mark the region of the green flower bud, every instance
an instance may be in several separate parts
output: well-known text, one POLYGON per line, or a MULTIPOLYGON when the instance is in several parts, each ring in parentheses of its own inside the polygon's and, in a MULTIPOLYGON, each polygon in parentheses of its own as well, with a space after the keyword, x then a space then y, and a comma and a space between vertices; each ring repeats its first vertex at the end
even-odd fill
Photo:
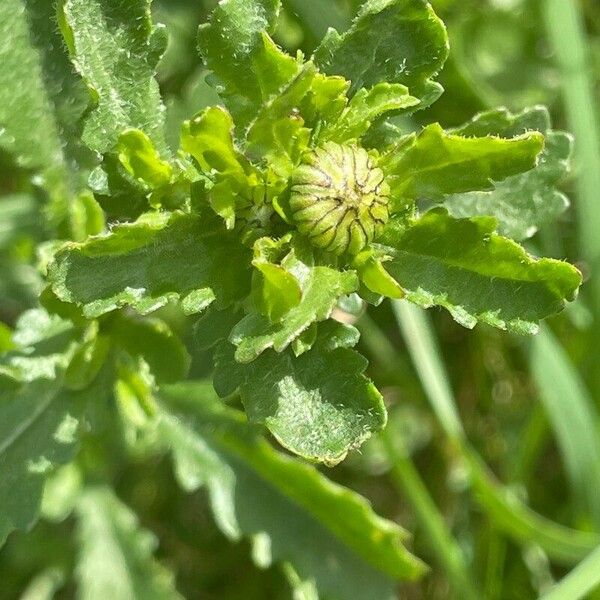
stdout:
POLYGON ((389 185, 385 182, 382 170, 374 166, 368 153, 362 148, 328 142, 307 156, 292 174, 290 205, 294 220, 299 231, 310 239, 312 244, 338 255, 346 253, 355 255, 367 246, 381 230, 388 219, 389 185))

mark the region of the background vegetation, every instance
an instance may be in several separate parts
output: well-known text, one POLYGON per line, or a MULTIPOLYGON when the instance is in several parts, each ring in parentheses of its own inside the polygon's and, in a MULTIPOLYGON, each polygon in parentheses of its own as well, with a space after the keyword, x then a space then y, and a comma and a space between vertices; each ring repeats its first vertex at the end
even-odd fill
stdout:
MULTIPOLYGON (((539 103, 549 106, 556 127, 576 134, 576 167, 563 188, 574 204, 559 222, 543 228, 529 243, 531 249, 578 264, 587 279, 578 301, 545 325, 536 339, 525 339, 479 326, 473 332, 460 327, 444 311, 423 311, 388 302, 358 319, 361 351, 370 359, 369 374, 383 391, 391 414, 388 429, 326 475, 368 497, 378 513, 397 522, 414 535, 408 547, 433 568, 418 583, 402 585, 398 597, 411 599, 480 598, 503 600, 592 597, 600 578, 600 512, 600 127, 600 4, 594 0, 438 0, 432 3, 449 28, 452 54, 440 78, 446 92, 429 113, 447 127, 461 124, 476 112, 501 105, 515 111, 539 103)), ((213 522, 205 491, 185 495, 175 484, 168 458, 148 460, 130 451, 124 463, 118 435, 113 447, 99 446, 90 435, 79 457, 98 481, 113 482, 119 498, 139 516, 142 526, 158 535, 157 558, 176 574, 177 588, 185 598, 236 600, 305 597, 280 567, 259 569, 252 560, 248 542, 230 543, 213 522)), ((70 598, 75 592, 68 575, 74 568, 77 538, 85 543, 86 531, 76 531, 76 518, 62 519, 52 500, 47 517, 29 533, 14 532, 0 552, 0 598, 70 598)), ((195 51, 196 30, 215 4, 208 0, 155 0, 156 21, 165 23, 172 38, 157 75, 168 107, 171 140, 176 147, 180 122, 216 101, 195 51)), ((275 40, 290 51, 300 47, 309 54, 330 24, 343 31, 360 1, 287 0, 275 40)), ((0 223, 0 321, 11 326, 22 311, 36 303, 31 239, 9 237, 0 223)), ((0 193, 19 192, 23 173, 0 154, 0 193)), ((192 375, 206 376, 210 357, 199 351, 193 358, 192 375)), ((52 486, 67 491, 74 475, 67 469, 58 473, 52 486)))

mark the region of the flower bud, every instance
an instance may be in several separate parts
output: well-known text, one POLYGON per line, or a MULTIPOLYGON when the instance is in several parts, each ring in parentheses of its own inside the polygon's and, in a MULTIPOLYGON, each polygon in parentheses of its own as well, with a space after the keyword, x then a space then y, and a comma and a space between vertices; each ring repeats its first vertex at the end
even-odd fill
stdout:
POLYGON ((307 155, 292 175, 290 205, 294 220, 300 233, 308 237, 312 244, 338 255, 346 254, 355 255, 367 246, 381 230, 388 219, 389 187, 385 181, 383 171, 374 165, 367 151, 358 147, 327 142, 324 146, 307 155))

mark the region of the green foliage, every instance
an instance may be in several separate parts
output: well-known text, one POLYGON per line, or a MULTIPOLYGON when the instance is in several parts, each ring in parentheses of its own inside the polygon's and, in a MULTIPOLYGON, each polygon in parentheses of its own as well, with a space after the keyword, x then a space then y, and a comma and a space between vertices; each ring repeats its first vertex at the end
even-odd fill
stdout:
POLYGON ((79 597, 102 598, 108 595, 119 600, 138 598, 161 600, 182 598, 175 588, 172 573, 156 562, 152 555, 157 543, 153 535, 140 527, 136 515, 116 498, 110 488, 92 487, 83 492, 76 505, 76 512, 78 520, 77 534, 80 551, 76 572, 79 597))
MULTIPOLYGON (((366 0, 352 21, 340 3, 323 10, 343 32, 328 29, 316 18, 317 3, 273 0, 221 0, 208 15, 198 3, 143 0, 4 0, 0 12, 0 543, 15 529, 30 530, 42 512, 41 532, 57 550, 21 569, 11 546, 34 538, 11 536, 1 566, 31 597, 76 592, 79 598, 181 598, 181 594, 236 598, 236 592, 211 592, 213 552, 195 553, 204 542, 191 532, 199 522, 206 531, 200 494, 181 495, 161 455, 171 453, 177 481, 186 493, 205 487, 216 526, 233 542, 247 537, 253 562, 296 598, 392 599, 398 582, 421 579, 427 570, 417 556, 426 547, 446 572, 457 597, 476 598, 479 590, 465 547, 485 528, 490 548, 501 534, 568 564, 580 559, 598 542, 597 532, 573 530, 535 513, 491 478, 484 463, 466 440, 473 432, 463 426, 421 308, 443 307, 466 329, 481 323, 516 334, 536 334, 541 320, 561 312, 577 295, 583 275, 567 262, 534 256, 520 244, 561 215, 570 202, 558 187, 570 172, 572 136, 553 129, 547 108, 537 105, 517 113, 489 108, 450 130, 426 111, 444 92, 436 79, 449 55, 448 31, 426 0, 366 0), (434 439, 429 422, 413 437, 398 410, 419 406, 419 382, 375 322, 388 322, 393 314, 384 307, 371 322, 359 319, 390 297, 421 382, 450 445, 433 455, 438 495, 472 489, 490 525, 473 526, 462 496, 440 511, 412 461, 411 450, 434 439), (389 468, 430 543, 404 547, 408 535, 349 488, 370 489, 365 478, 389 468), (167 64, 160 63, 167 46, 166 28, 154 22, 153 10, 188 32, 170 46, 167 64), (437 468, 446 453, 454 461, 451 492, 444 491, 437 468), (333 484, 317 466, 332 467, 349 458, 333 475, 350 486, 333 484), (388 421, 388 408, 404 428, 379 438, 388 421), (310 28, 302 49, 291 55, 278 44, 292 45, 310 28), (445 523, 451 515, 462 529, 460 544, 445 523), (197 64, 188 56, 197 41, 197 64), (201 16, 197 40, 190 33, 201 16), (63 533, 75 529, 75 544, 63 533)), ((573 515, 558 511, 555 519, 598 524, 598 498, 585 485, 594 479, 599 449, 585 423, 598 420, 585 386, 546 331, 528 355, 576 501, 573 515), (573 391, 573 407, 562 412, 560 395, 573 391)), ((479 111, 485 106, 454 59, 444 76, 455 104, 468 96, 479 111)), ((387 501, 382 478, 382 494, 372 493, 378 510, 410 522, 404 507, 387 501)), ((499 369, 497 356, 485 345, 479 369, 499 369)), ((482 327, 475 333, 495 348, 505 344, 482 327)), ((586 313, 575 306, 567 315, 582 326, 586 313)), ((524 451, 540 443, 534 427, 524 451)), ((548 255, 563 256, 570 250, 544 247, 548 255)), ((280 597, 265 588, 258 597, 280 597)))
POLYGON ((158 424, 158 437, 172 449, 180 484, 190 492, 204 485, 209 489, 212 508, 221 529, 234 540, 242 535, 254 537, 254 552, 264 554, 261 561, 265 564, 280 560, 292 561, 301 578, 314 578, 321 593, 356 600, 372 593, 381 598, 392 597, 394 578, 415 578, 424 567, 401 546, 405 534, 399 527, 376 516, 362 498, 350 491, 330 482, 315 469, 274 451, 255 430, 247 426, 240 412, 224 407, 205 384, 192 382, 163 389, 160 394, 163 401, 158 424), (314 554, 305 552, 307 543, 315 548, 314 554))
POLYGON ((403 232, 393 231, 383 240, 390 248, 392 259, 387 265, 388 270, 406 291, 408 299, 423 307, 436 305, 445 307, 458 322, 467 327, 473 327, 480 321, 496 327, 522 333, 536 333, 539 320, 562 309, 565 299, 573 300, 581 283, 581 275, 573 266, 551 259, 536 259, 528 255, 519 245, 494 233, 496 222, 493 218, 452 219, 443 209, 430 211, 415 221, 403 232))
POLYGON ((163 127, 164 111, 157 83, 153 77, 156 64, 164 52, 167 40, 165 28, 153 26, 150 10, 151 0, 136 0, 132 2, 124 2, 120 0, 96 0, 91 2, 79 0, 64 0, 61 6, 60 25, 74 65, 88 87, 92 102, 92 110, 86 119, 82 139, 87 146, 96 152, 103 153, 112 149, 123 130, 130 128, 142 129, 161 150, 165 148, 163 127))

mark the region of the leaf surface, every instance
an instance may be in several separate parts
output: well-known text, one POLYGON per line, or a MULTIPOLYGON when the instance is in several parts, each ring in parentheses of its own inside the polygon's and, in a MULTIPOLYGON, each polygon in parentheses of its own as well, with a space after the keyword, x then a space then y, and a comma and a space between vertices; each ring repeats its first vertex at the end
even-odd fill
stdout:
POLYGON ((152 556, 158 544, 155 536, 141 527, 135 514, 115 496, 109 488, 94 487, 84 490, 75 508, 78 517, 77 530, 79 550, 76 574, 79 596, 91 600, 99 600, 109 598, 116 600, 178 600, 182 598, 175 588, 173 575, 152 556))
POLYGON ((283 261, 283 267, 299 281, 303 297, 277 323, 272 323, 268 318, 261 315, 251 314, 245 317, 232 331, 230 341, 237 347, 236 360, 243 363, 253 361, 268 348, 272 348, 277 352, 282 352, 303 332, 313 323, 327 319, 341 297, 355 291, 358 286, 358 279, 355 271, 340 271, 328 266, 316 265, 308 258, 293 252, 283 261))
POLYGON ((341 35, 331 28, 315 53, 315 60, 320 69, 330 75, 341 75, 352 82, 351 94, 362 88, 369 88, 381 82, 398 83, 407 86, 413 96, 423 97, 432 84, 431 78, 436 75, 445 62, 448 52, 448 41, 445 27, 428 3, 421 0, 368 0, 362 6, 356 18, 349 29, 341 35))
POLYGON ((151 14, 151 0, 66 0, 62 6, 61 25, 74 64, 88 86, 95 107, 87 117, 82 140, 92 149, 102 154, 113 148, 120 134, 127 129, 139 129, 149 137, 160 152, 167 150, 164 134, 164 111, 157 82, 154 77, 156 66, 166 47, 167 38, 165 28, 153 25, 151 14))
POLYGON ((315 580, 321 594, 334 599, 361 600, 367 597, 394 599, 394 579, 414 579, 422 573, 422 565, 401 546, 405 534, 398 526, 375 515, 367 503, 355 493, 329 481, 314 468, 276 452, 246 423, 239 412, 225 407, 211 395, 210 384, 191 382, 165 388, 160 393, 163 405, 158 434, 172 449, 179 479, 183 487, 191 491, 205 485, 208 489, 215 518, 221 529, 232 538, 261 536, 268 549, 271 562, 290 561, 301 577, 315 580))
POLYGON ((228 101, 228 107, 236 118, 236 124, 240 127, 240 121, 248 122, 265 102, 289 81, 299 71, 299 62, 279 49, 267 33, 274 27, 280 6, 280 0, 226 0, 219 3, 213 12, 209 23, 200 26, 198 36, 199 50, 207 65, 217 77, 218 81, 217 87, 228 101))
POLYGON ((234 358, 234 348, 226 342, 220 346, 215 358, 216 370, 214 377, 215 390, 224 397, 239 389, 248 416, 251 421, 264 424, 284 447, 309 460, 323 462, 333 465, 344 459, 349 450, 359 447, 373 432, 381 430, 385 426, 386 414, 381 395, 370 381, 363 375, 368 363, 360 354, 343 346, 355 344, 357 340, 338 338, 342 347, 327 347, 330 331, 297 358, 291 350, 281 353, 267 351, 250 365, 238 364, 234 358))
POLYGON ((495 233, 495 219, 489 218, 453 219, 441 208, 427 213, 413 223, 404 233, 390 228, 390 238, 384 242, 393 248, 393 259, 385 264, 387 269, 407 293, 407 299, 423 307, 442 306, 462 325, 471 328, 479 322, 523 334, 537 332, 539 320, 562 310, 567 301, 573 300, 581 283, 581 275, 578 270, 566 263, 550 259, 536 259, 526 253, 521 246, 495 233))
POLYGON ((538 132, 530 132, 511 139, 495 137, 468 138, 445 132, 439 124, 433 124, 426 127, 417 135, 409 136, 382 156, 379 163, 386 174, 393 196, 413 198, 437 198, 445 194, 492 189, 495 182, 531 169, 536 165, 537 158, 543 148, 545 138, 538 132))
POLYGON ((50 277, 55 293, 61 300, 81 305, 86 316, 94 317, 128 305, 143 313, 151 312, 171 300, 182 299, 189 312, 198 312, 215 298, 219 304, 225 305, 248 294, 250 282, 250 252, 240 245, 235 234, 226 231, 216 219, 176 212, 172 213, 148 213, 135 222, 117 226, 109 233, 79 244, 69 244, 57 254, 50 271, 50 277), (185 302, 191 298, 198 302, 185 302))
POLYGON ((529 171, 494 183, 494 189, 486 192, 475 192, 453 195, 444 200, 444 204, 451 214, 456 217, 491 215, 497 218, 499 233, 518 241, 526 239, 535 234, 540 227, 553 221, 569 207, 569 199, 555 187, 570 172, 570 159, 573 149, 573 139, 569 134, 552 130, 548 110, 544 107, 534 107, 514 116, 504 108, 481 114, 455 132, 464 135, 494 135, 509 137, 533 130, 539 131, 545 135, 545 146, 537 165, 529 171))

